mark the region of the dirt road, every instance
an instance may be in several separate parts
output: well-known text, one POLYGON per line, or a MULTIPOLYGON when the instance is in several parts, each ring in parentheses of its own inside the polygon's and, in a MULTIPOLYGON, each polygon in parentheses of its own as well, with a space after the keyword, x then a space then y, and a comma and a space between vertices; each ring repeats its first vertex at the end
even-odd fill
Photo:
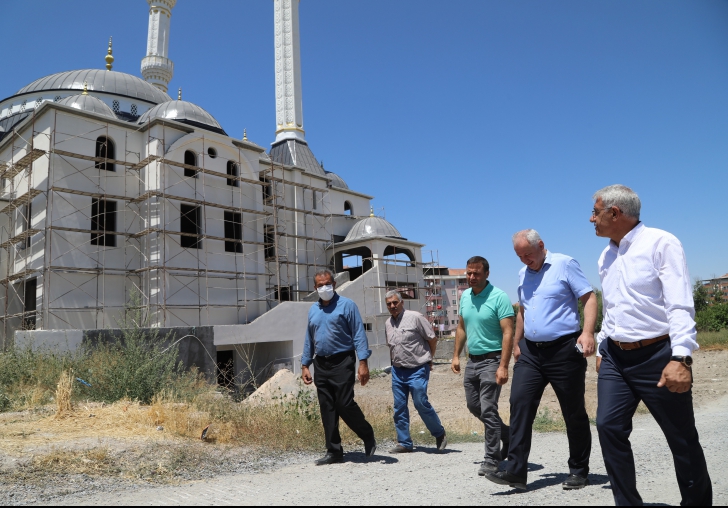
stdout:
MULTIPOLYGON (((361 450, 349 452, 345 464, 317 468, 310 464, 310 456, 270 472, 233 475, 205 482, 193 482, 174 487, 140 488, 93 495, 76 494, 62 499, 62 504, 103 505, 201 505, 356 504, 379 505, 387 504, 462 505, 466 504, 503 505, 612 505, 613 501, 594 428, 591 485, 580 491, 565 492, 558 484, 566 478, 567 441, 564 433, 535 434, 529 477, 529 491, 522 493, 495 485, 477 476, 476 471, 482 456, 482 444, 456 444, 443 453, 421 447, 414 453, 402 456, 391 456, 383 450, 370 459, 365 459, 361 450)), ((663 436, 651 416, 642 414, 636 418, 632 440, 639 473, 638 484, 645 503, 679 504, 680 499, 669 450, 663 436)), ((728 433, 724 430, 728 417, 728 397, 721 397, 697 410, 697 423, 713 483, 715 505, 728 504, 728 477, 724 474, 728 461, 728 433)))

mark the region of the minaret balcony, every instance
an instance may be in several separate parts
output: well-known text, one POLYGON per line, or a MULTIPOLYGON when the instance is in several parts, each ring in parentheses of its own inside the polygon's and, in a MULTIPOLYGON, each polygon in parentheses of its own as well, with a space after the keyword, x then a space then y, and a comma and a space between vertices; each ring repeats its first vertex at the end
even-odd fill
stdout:
POLYGON ((161 56, 151 55, 152 56, 147 56, 142 60, 141 69, 142 75, 147 71, 169 73, 171 81, 174 68, 174 64, 170 59, 161 56))

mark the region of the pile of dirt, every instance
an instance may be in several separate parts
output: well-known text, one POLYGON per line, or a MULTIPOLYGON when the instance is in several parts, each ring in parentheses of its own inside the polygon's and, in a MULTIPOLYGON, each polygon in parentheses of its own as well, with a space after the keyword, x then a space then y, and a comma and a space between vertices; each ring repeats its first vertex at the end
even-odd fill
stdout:
POLYGON ((291 371, 287 369, 282 369, 275 374, 246 399, 245 404, 262 405, 279 402, 283 399, 289 399, 296 398, 301 390, 313 390, 313 385, 305 385, 301 380, 300 376, 296 375, 291 371))

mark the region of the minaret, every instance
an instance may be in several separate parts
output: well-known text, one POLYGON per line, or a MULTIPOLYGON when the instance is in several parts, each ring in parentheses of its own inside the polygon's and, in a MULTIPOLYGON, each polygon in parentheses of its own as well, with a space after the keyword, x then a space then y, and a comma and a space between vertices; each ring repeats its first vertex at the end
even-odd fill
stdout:
POLYGON ((171 12, 177 0, 147 0, 150 7, 147 49, 147 55, 141 62, 141 72, 145 80, 163 91, 167 92, 169 83, 172 79, 174 66, 172 61, 167 58, 168 54, 171 12))
POLYGON ((299 0, 274 0, 275 32, 276 109, 276 142, 288 139, 305 140, 305 134, 303 127, 302 96, 300 54, 299 17, 299 0))

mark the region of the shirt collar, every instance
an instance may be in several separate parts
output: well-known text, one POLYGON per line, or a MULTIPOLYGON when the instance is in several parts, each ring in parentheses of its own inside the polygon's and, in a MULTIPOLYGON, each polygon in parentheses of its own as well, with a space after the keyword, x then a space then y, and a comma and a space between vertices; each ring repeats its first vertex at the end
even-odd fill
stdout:
POLYGON ((542 271, 544 267, 548 264, 549 266, 552 264, 551 259, 552 259, 551 254, 551 252, 547 250, 544 262, 539 270, 531 270, 530 268, 526 267, 528 272, 533 273, 538 273, 542 271))
POLYGON ((338 301, 339 297, 338 293, 336 291, 333 298, 332 298, 327 306, 323 306, 322 304, 322 300, 319 298, 318 302, 319 308, 323 309, 328 307, 333 304, 334 304, 338 301))
POLYGON ((393 324, 397 324, 397 323, 401 322, 402 319, 406 311, 406 309, 403 309, 403 310, 397 318, 394 318, 396 317, 390 315, 390 319, 391 319, 393 324))
POLYGON ((477 298, 484 297, 482 296, 487 296, 492 290, 492 284, 488 281, 487 280, 486 285, 486 286, 481 292, 477 294, 470 287, 472 297, 477 298))
POLYGON ((635 241, 637 237, 645 228, 644 224, 640 221, 637 225, 624 236, 619 245, 617 245, 614 241, 610 240, 610 245, 613 249, 618 250, 620 246, 624 245, 626 247, 630 246, 635 241))

